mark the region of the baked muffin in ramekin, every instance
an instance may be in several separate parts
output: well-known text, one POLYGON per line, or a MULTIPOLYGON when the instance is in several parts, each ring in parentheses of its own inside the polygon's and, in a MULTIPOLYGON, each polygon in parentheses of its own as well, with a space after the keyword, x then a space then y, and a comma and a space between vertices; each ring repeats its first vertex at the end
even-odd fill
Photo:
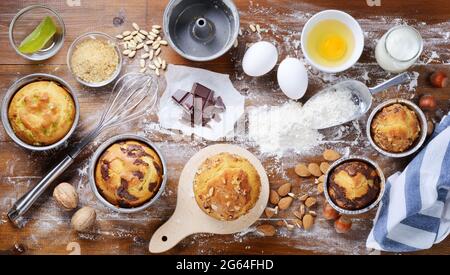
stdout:
POLYGON ((368 118, 366 131, 368 140, 376 150, 386 156, 398 158, 405 157, 414 153, 423 145, 427 135, 427 121, 424 113, 418 106, 409 100, 401 99, 392 99, 383 102, 374 108, 368 118))
POLYGON ((102 153, 96 162, 94 176, 96 188, 101 195, 112 205, 122 208, 133 208, 141 206, 152 199, 156 195, 160 189, 163 181, 163 164, 157 152, 147 144, 138 140, 128 139, 124 139, 111 144, 102 153))
POLYGON ((261 186, 260 176, 254 166, 246 159, 242 157, 228 153, 220 153, 205 160, 200 166, 194 178, 194 190, 195 198, 199 207, 207 214, 215 219, 227 221, 235 220, 244 215, 255 206, 260 194, 261 186))
POLYGON ((23 77, 13 82, 6 92, 3 98, 0 110, 1 120, 6 132, 15 143, 24 148, 35 151, 46 151, 57 148, 66 143, 69 137, 74 133, 78 123, 79 117, 79 103, 74 89, 66 82, 62 79, 53 75, 41 73, 35 73, 23 77))
POLYGON ((383 149, 390 152, 399 153, 408 150, 414 143, 420 135, 420 123, 414 111, 405 105, 397 103, 390 105, 383 108, 377 113, 373 119, 371 126, 371 131, 374 142, 383 149))
POLYGON ((377 205, 384 193, 385 187, 385 178, 380 168, 372 161, 366 158, 358 157, 347 157, 333 163, 325 176, 324 189, 324 195, 330 205, 338 211, 344 214, 360 214, 368 211, 377 205))
POLYGON ((17 91, 10 101, 8 109, 8 120, 16 136, 28 144, 35 146, 44 146, 54 144, 63 138, 70 130, 75 120, 76 111, 74 100, 68 91, 53 81, 42 80, 27 84, 17 91))

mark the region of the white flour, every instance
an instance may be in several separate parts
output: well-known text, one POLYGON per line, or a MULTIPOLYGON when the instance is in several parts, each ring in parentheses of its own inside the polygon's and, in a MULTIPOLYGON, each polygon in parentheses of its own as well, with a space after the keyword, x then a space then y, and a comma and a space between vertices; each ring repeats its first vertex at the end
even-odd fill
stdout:
POLYGON ((254 109, 249 112, 249 139, 255 141, 263 153, 270 153, 279 155, 288 150, 292 150, 296 152, 303 152, 308 151, 319 144, 323 137, 315 128, 324 128, 333 125, 337 125, 347 121, 357 112, 358 108, 352 101, 350 93, 343 90, 334 90, 319 95, 303 107, 301 104, 291 101, 279 107, 268 107, 266 106, 254 109))
POLYGON ((301 118, 305 115, 304 114, 301 104, 291 101, 279 107, 268 107, 266 106, 250 110, 249 113, 249 138, 258 144, 261 152, 276 154, 282 154, 285 150, 303 151, 307 151, 318 145, 323 136, 316 130, 309 128, 301 118))

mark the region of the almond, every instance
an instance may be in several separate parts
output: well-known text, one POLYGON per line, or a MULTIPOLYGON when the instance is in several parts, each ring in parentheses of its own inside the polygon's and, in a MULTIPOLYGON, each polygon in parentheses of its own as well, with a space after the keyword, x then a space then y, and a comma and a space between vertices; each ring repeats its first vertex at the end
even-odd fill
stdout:
POLYGON ((320 165, 320 169, 323 174, 326 174, 330 166, 331 165, 327 162, 321 162, 320 165))
POLYGON ((287 195, 288 195, 288 194, 291 190, 291 185, 292 187, 291 183, 286 183, 282 185, 278 188, 278 190, 277 191, 280 196, 283 197, 287 195))
POLYGON ((260 225, 256 228, 257 232, 258 233, 263 236, 274 236, 276 232, 276 228, 273 226, 269 224, 263 224, 261 225, 260 225))
POLYGON ((311 176, 311 174, 308 170, 307 166, 305 164, 301 163, 300 163, 295 166, 295 172, 298 176, 303 177, 307 177, 311 176))
POLYGON ((309 208, 315 205, 317 201, 318 200, 314 197, 308 197, 305 202, 305 206, 309 208))
POLYGON ((278 193, 276 191, 272 190, 270 191, 270 195, 269 199, 270 203, 275 204, 273 205, 277 205, 280 199, 280 197, 278 193))
POLYGON ((310 196, 308 194, 304 194, 304 195, 299 196, 299 200, 303 202, 310 196))
POLYGON ((312 215, 308 214, 307 214, 303 217, 302 221, 303 227, 305 230, 310 230, 312 227, 314 223, 314 217, 312 215))
POLYGON ((324 184, 321 182, 320 181, 317 185, 317 190, 318 194, 322 194, 324 191, 324 184))
POLYGON ((307 168, 310 173, 316 177, 320 177, 322 174, 322 173, 318 164, 316 163, 310 163, 307 168))
POLYGON ((330 149, 326 149, 323 153, 323 156, 325 160, 330 161, 335 161, 339 159, 341 157, 339 153, 334 150, 330 149))
POLYGON ((289 197, 285 197, 281 199, 280 200, 278 204, 278 206, 280 210, 284 210, 289 208, 293 200, 293 198, 288 196, 289 197))
POLYGON ((275 214, 276 210, 274 208, 266 207, 265 210, 265 214, 267 217, 268 218, 272 218, 275 214))
POLYGON ((323 175, 318 178, 318 182, 323 183, 325 180, 325 175, 323 175))

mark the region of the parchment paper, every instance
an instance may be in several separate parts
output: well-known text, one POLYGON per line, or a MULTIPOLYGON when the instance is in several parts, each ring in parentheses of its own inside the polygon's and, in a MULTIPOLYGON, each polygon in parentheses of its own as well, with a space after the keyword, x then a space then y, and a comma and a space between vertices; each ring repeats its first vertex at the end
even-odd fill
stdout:
POLYGON ((160 100, 158 115, 161 126, 167 129, 175 129, 180 130, 186 135, 194 134, 205 139, 215 141, 225 136, 234 129, 235 123, 244 112, 245 99, 234 87, 228 75, 212 72, 207 70, 177 65, 169 65, 166 75, 167 86, 160 100), (195 81, 211 89, 215 92, 215 97, 220 96, 226 107, 226 111, 220 114, 221 121, 219 122, 212 120, 208 123, 208 127, 197 126, 191 127, 182 123, 180 120, 184 111, 171 97, 178 89, 186 91, 190 91, 195 81))

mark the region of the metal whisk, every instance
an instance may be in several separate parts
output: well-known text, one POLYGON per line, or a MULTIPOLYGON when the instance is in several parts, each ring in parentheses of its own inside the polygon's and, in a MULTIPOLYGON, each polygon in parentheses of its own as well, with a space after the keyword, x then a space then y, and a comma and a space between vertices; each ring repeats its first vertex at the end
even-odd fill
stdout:
POLYGON ((61 175, 74 161, 74 160, 89 143, 93 141, 101 132, 109 128, 113 128, 139 118, 152 110, 156 104, 158 96, 158 83, 152 76, 138 73, 129 73, 124 75, 118 80, 114 86, 106 109, 103 113, 95 129, 93 130, 78 143, 73 146, 63 160, 56 165, 37 185, 16 201, 12 208, 8 212, 9 219, 17 226, 23 226, 22 219, 23 216, 41 195, 57 177, 61 175))

